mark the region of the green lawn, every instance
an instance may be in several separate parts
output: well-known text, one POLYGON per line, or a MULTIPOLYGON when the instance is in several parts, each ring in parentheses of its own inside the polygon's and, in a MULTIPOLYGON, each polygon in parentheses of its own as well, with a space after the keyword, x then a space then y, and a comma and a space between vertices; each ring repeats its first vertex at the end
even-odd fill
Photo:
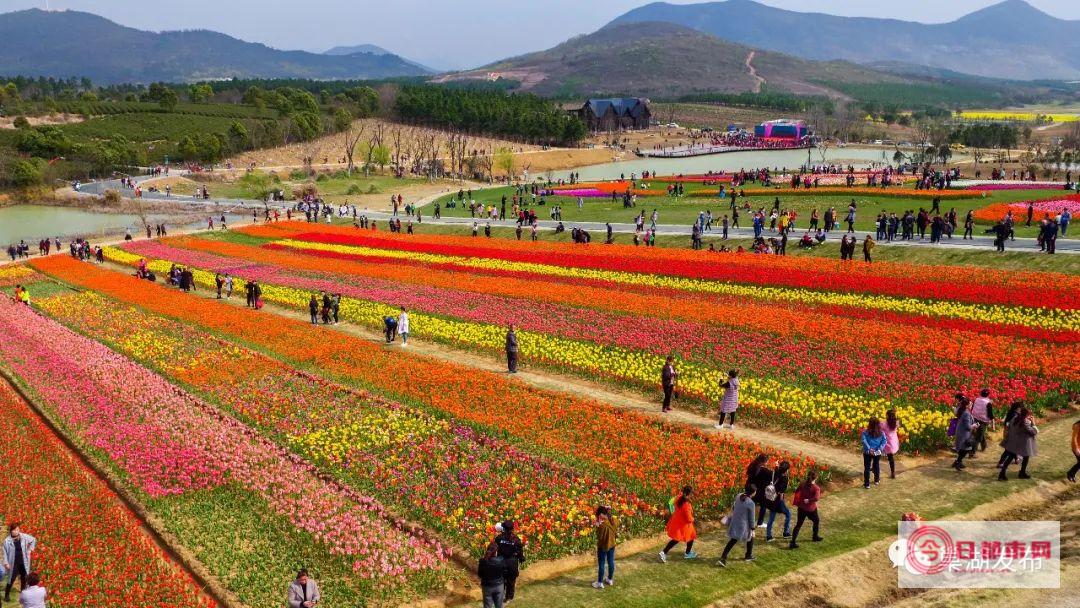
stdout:
MULTIPOLYGON (((717 223, 722 216, 729 213, 728 200, 691 196, 676 199, 669 197, 638 197, 637 208, 624 209, 620 200, 614 202, 609 198, 586 198, 582 209, 578 210, 576 197, 546 197, 545 207, 536 209, 538 216, 545 220, 550 218, 550 207, 561 204, 565 223, 577 221, 630 223, 642 209, 649 218, 653 209, 659 210, 659 224, 692 224, 702 211, 711 210, 717 223)), ((837 195, 822 196, 810 195, 781 197, 781 209, 795 208, 799 215, 799 226, 805 228, 808 224, 811 210, 817 208, 821 217, 829 207, 836 207, 839 222, 843 218, 853 197, 858 207, 856 229, 861 232, 874 232, 874 221, 879 211, 896 212, 899 216, 906 210, 931 209, 931 200, 837 195)), ((962 228, 963 219, 968 209, 978 209, 996 202, 1009 202, 1048 198, 1065 194, 1060 190, 1006 190, 989 192, 987 197, 941 202, 943 213, 955 207, 962 228)), ((511 201, 514 193, 514 188, 504 187, 473 192, 473 197, 478 203, 500 205, 503 194, 511 201)), ((446 209, 446 203, 458 194, 454 192, 438 199, 444 216, 469 216, 467 194, 464 208, 460 205, 455 209, 446 209)), ((753 210, 765 206, 766 211, 771 210, 775 196, 753 196, 738 199, 739 203, 748 202, 753 210)), ((1035 237, 1035 228, 1020 226, 1016 228, 1017 237, 1035 237)), ((751 225, 749 214, 740 211, 740 224, 745 228, 751 225)), ((976 233, 981 234, 990 224, 977 222, 976 233)), ((699 185, 687 184, 687 193, 704 189, 699 185)), ((1067 238, 1076 238, 1078 230, 1074 230, 1067 238)), ((655 183, 653 187, 667 187, 655 183)), ((707 189, 715 192, 715 187, 711 186, 707 189)), ((513 203, 508 202, 508 212, 513 203)))

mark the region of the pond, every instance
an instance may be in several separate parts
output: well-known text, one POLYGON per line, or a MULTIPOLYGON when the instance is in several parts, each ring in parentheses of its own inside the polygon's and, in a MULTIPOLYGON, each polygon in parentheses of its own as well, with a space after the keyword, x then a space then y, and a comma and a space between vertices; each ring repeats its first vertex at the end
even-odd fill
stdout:
MULTIPOLYGON (((85 237, 90 239, 121 235, 129 228, 134 232, 141 228, 141 219, 133 214, 95 212, 77 208, 27 204, 0 207, 0 243, 5 247, 22 239, 32 244, 45 237, 85 237)), ((205 213, 201 212, 181 215, 175 214, 151 214, 146 217, 153 224, 164 222, 171 228, 196 228, 205 225, 205 213)))
MULTIPOLYGON (((642 158, 582 167, 572 171, 578 173, 583 181, 614 179, 634 173, 640 176, 643 171, 651 171, 659 175, 692 174, 723 171, 728 172, 762 167, 795 169, 807 163, 808 155, 806 149, 792 150, 760 150, 719 154, 676 159, 642 158)), ((891 162, 895 149, 885 148, 853 147, 840 148, 834 147, 826 151, 825 163, 850 164, 861 167, 874 163, 891 162)), ((809 153, 810 164, 822 164, 821 150, 811 149, 809 153)), ((566 179, 570 171, 559 171, 553 173, 553 179, 566 179)))

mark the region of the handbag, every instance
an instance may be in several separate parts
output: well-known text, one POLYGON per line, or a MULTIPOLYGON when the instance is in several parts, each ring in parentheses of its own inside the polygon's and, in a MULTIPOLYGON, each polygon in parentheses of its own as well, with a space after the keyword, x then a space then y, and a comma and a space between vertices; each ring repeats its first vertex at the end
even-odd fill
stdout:
POLYGON ((777 497, 777 493, 775 485, 775 470, 772 474, 772 478, 770 482, 764 489, 764 496, 766 500, 770 502, 774 502, 777 497))
POLYGON ((958 418, 955 417, 950 420, 947 432, 947 437, 955 437, 957 429, 958 423, 958 418))

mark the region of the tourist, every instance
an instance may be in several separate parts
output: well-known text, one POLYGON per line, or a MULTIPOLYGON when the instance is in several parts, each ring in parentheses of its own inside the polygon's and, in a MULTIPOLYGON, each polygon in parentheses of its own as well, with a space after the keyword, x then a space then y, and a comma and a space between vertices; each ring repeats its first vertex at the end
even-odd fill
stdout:
POLYGON ((980 395, 973 402, 970 410, 973 417, 978 425, 975 429, 969 453, 969 458, 974 458, 976 455, 976 448, 980 451, 985 451, 987 444, 986 434, 987 430, 994 423, 993 404, 989 396, 991 391, 987 388, 983 388, 980 392, 980 395))
POLYGON ((314 293, 312 293, 308 302, 310 317, 310 321, 312 325, 318 325, 319 303, 317 297, 314 293))
POLYGON ((519 347, 514 324, 510 323, 505 338, 505 349, 509 374, 517 374, 517 367, 519 347))
POLYGON ((967 467, 962 463, 964 458, 971 449, 974 431, 977 424, 970 411, 968 398, 960 396, 958 400, 959 404, 955 411, 954 448, 958 456, 951 466, 958 471, 967 467))
POLYGON ((819 535, 820 519, 818 511, 818 503, 821 493, 821 489, 816 483, 818 475, 817 470, 811 469, 804 480, 796 490, 792 500, 797 508, 797 516, 795 528, 793 529, 789 548, 798 549, 797 538, 805 520, 809 519, 812 523, 812 542, 820 542, 824 539, 819 535))
POLYGON ((781 512, 784 516, 783 538, 790 538, 790 529, 791 513, 785 501, 787 488, 789 484, 790 463, 786 460, 780 462, 773 474, 772 483, 763 490, 769 511, 769 515, 766 527, 766 542, 772 542, 773 538, 772 530, 776 515, 781 512))
POLYGON ((519 565, 525 561, 523 550, 523 544, 519 537, 514 534, 515 525, 514 521, 506 521, 496 525, 496 529, 499 533, 494 542, 498 548, 498 555, 504 559, 505 566, 504 585, 505 592, 504 597, 505 604, 510 602, 515 598, 516 583, 519 573, 519 565))
POLYGON ((397 320, 393 315, 384 316, 384 326, 386 341, 388 344, 393 343, 396 337, 397 320))
POLYGON ((40 575, 36 572, 31 572, 26 578, 26 588, 21 591, 19 597, 19 604, 21 608, 46 608, 46 602, 47 592, 46 588, 40 585, 40 575))
POLYGON ((693 490, 691 486, 685 486, 677 497, 672 498, 669 502, 670 516, 666 525, 666 532, 670 540, 665 547, 659 554, 660 561, 666 563, 668 554, 679 542, 686 543, 684 559, 697 559, 697 554, 692 551, 694 542, 697 537, 694 521, 692 505, 690 500, 693 490))
POLYGON ((899 424, 895 409, 891 409, 886 412, 886 416, 885 420, 882 424, 882 431, 886 439, 884 451, 889 465, 890 475, 890 479, 895 479, 895 455, 899 452, 900 442, 898 434, 899 424))
POLYGON ((244 286, 246 297, 246 307, 253 308, 255 303, 254 288, 255 285, 253 281, 247 281, 244 286))
POLYGON ((880 459, 885 450, 886 442, 886 437, 882 430, 878 417, 870 417, 867 426, 860 435, 863 455, 863 473, 864 489, 870 489, 870 476, 873 471, 874 485, 878 485, 880 478, 880 459))
POLYGON ((871 235, 866 235, 862 247, 864 256, 864 260, 867 264, 872 262, 872 257, 871 253, 876 244, 874 240, 869 236, 871 235))
POLYGON ((338 325, 340 320, 340 307, 342 295, 339 292, 331 297, 330 306, 331 317, 334 325, 338 325))
POLYGON ((755 518, 754 514, 756 498, 758 491, 755 485, 749 484, 743 493, 739 494, 733 506, 732 512, 727 521, 729 539, 717 564, 721 567, 726 567, 727 558, 732 548, 740 542, 746 542, 746 549, 744 561, 753 561, 753 544, 755 532, 755 518))
POLYGON ((662 370, 661 375, 663 394, 664 394, 662 411, 667 412, 671 411, 671 402, 677 383, 678 373, 674 365, 674 359, 672 355, 668 355, 662 370))
POLYGON ((728 371, 728 379, 720 385, 724 390, 721 400, 719 418, 715 428, 720 429, 725 428, 724 422, 726 415, 728 422, 726 428, 730 429, 734 428, 736 412, 739 404, 739 385, 738 370, 733 369, 728 371))
POLYGON ((615 549, 617 542, 617 535, 618 523, 608 506, 598 506, 595 513, 595 521, 594 525, 596 529, 598 573, 596 582, 592 586, 599 589, 614 585, 615 560, 615 549), (605 563, 607 567, 607 575, 605 578, 605 563))
POLYGON ((307 569, 300 569, 297 574, 295 579, 290 585, 288 591, 288 602, 289 608, 311 608, 318 605, 321 599, 321 594, 318 586, 315 580, 309 577, 307 569))
POLYGON ((1003 444, 1006 454, 998 478, 1003 481, 1007 480, 1007 469, 1014 460, 1020 460, 1020 470, 1017 478, 1030 479, 1027 469, 1030 458, 1037 453, 1036 437, 1039 431, 1034 422, 1032 413, 1025 407, 1021 406, 1015 416, 1009 423, 1003 444))
POLYGON ((222 294, 224 286, 224 279, 220 273, 215 272, 216 299, 222 299, 222 294))
POLYGON ((482 558, 479 560, 477 574, 481 584, 483 608, 503 608, 505 596, 505 560, 498 553, 498 545, 493 542, 488 545, 482 558))
POLYGON ((20 580, 20 591, 27 589, 27 576, 31 571, 31 556, 36 547, 36 540, 32 535, 21 532, 20 522, 12 522, 9 527, 9 535, 3 543, 3 570, 8 573, 8 581, 5 591, 4 602, 9 602, 11 589, 16 579, 20 580))
MULTIPOLYGON (((751 486, 763 489, 772 484, 773 480, 773 472, 766 466, 768 463, 768 456, 761 452, 748 466, 746 472, 746 479, 744 485, 744 491, 749 495, 751 486)), ((761 491, 756 496, 754 500, 758 507, 758 512, 756 516, 756 527, 765 527, 764 522, 764 518, 767 506, 764 496, 765 492, 761 491)))
POLYGON ((234 283, 233 279, 229 274, 225 274, 224 279, 225 298, 230 299, 233 292, 234 287, 234 283))
POLYGON ((17 285, 14 294, 14 298, 15 302, 28 306, 30 306, 30 296, 28 288, 25 287, 21 285, 17 285))
POLYGON ((406 308, 402 305, 397 324, 397 331, 402 339, 402 347, 407 347, 407 343, 409 331, 409 317, 407 313, 406 308))
POLYGON ((1076 477, 1078 472, 1080 472, 1080 420, 1077 420, 1072 427, 1072 433, 1071 446, 1076 462, 1067 473, 1067 479, 1071 482, 1075 483, 1077 481, 1076 477))

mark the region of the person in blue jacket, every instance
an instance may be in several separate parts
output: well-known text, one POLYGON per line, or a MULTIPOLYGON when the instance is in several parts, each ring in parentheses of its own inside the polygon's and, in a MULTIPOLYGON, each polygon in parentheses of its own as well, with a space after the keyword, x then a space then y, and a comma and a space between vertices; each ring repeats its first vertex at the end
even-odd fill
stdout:
POLYGON ((870 417, 867 427, 861 434, 864 468, 863 472, 864 488, 870 489, 870 475, 872 470, 876 486, 880 480, 880 459, 884 451, 887 439, 881 428, 880 420, 876 417, 870 417))

